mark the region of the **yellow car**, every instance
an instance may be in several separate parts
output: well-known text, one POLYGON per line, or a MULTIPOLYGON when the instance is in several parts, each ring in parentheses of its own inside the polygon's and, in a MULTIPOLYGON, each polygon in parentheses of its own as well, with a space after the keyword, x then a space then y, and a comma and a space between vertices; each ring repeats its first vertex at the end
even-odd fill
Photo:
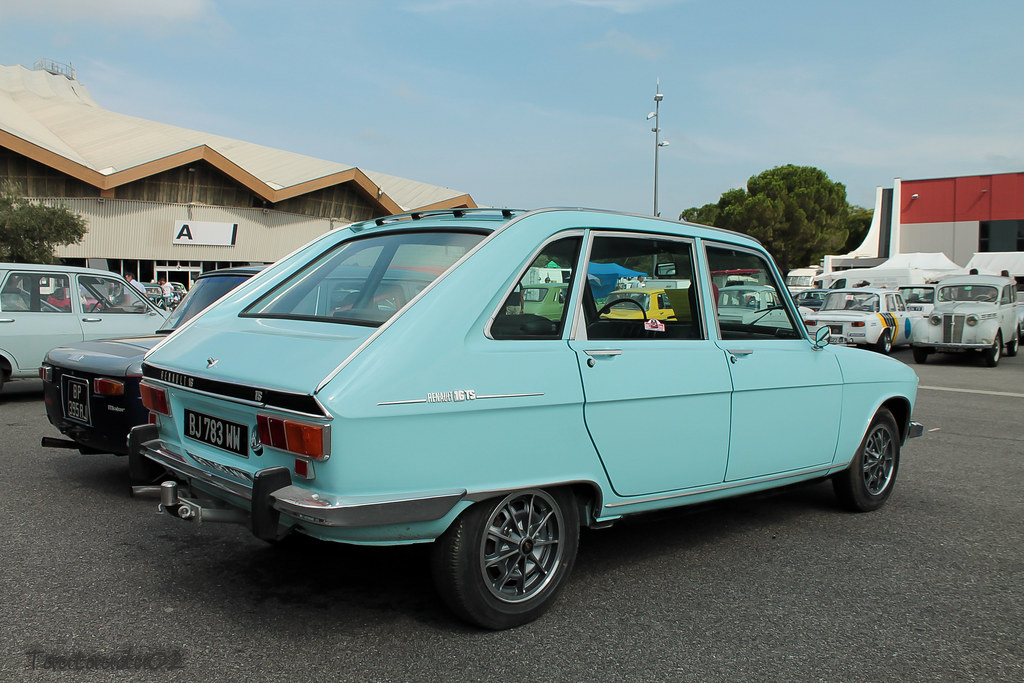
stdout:
POLYGON ((684 289, 644 288, 634 288, 614 291, 607 297, 605 306, 611 308, 604 317, 612 319, 650 319, 687 321, 691 320, 688 290, 684 289), (622 303, 615 303, 617 299, 622 303))

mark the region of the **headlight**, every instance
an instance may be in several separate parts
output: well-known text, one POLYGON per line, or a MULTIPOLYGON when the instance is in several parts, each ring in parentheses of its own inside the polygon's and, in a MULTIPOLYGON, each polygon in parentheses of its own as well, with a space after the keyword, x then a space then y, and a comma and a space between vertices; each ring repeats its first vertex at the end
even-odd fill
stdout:
POLYGON ((966 317, 965 321, 968 326, 973 326, 977 325, 979 319, 977 315, 971 314, 966 317))
POLYGON ((942 320, 941 316, 937 315, 931 315, 929 318, 929 322, 933 325, 937 326, 941 324, 942 320))

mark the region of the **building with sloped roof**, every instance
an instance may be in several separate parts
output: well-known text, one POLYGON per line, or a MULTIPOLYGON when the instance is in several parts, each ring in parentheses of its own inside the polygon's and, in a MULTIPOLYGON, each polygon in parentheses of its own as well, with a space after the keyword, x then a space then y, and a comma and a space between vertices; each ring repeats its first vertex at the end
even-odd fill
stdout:
POLYGON ((361 220, 416 210, 476 207, 469 194, 438 186, 109 111, 95 102, 69 67, 42 61, 33 68, 0 65, 0 182, 11 181, 21 194, 43 203, 62 204, 86 219, 90 231, 79 244, 59 248, 56 255, 69 264, 108 268, 119 273, 134 272, 144 281, 162 277, 187 284, 202 271, 230 265, 273 262, 322 233, 361 220))

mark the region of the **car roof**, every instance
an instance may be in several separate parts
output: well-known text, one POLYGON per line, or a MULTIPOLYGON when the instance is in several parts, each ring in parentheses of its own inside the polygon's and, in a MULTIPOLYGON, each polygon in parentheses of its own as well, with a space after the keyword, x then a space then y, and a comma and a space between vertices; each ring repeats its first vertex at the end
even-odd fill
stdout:
POLYGON ((829 290, 829 293, 842 293, 859 294, 868 293, 881 295, 890 293, 899 294, 898 290, 883 288, 860 287, 856 288, 844 288, 829 290))
POLYGON ((978 275, 961 275, 942 279, 937 286, 958 285, 986 285, 998 287, 1002 287, 1013 282, 1011 279, 1000 276, 978 275))
POLYGON ((259 266, 242 266, 209 271, 204 272, 197 276, 196 281, 212 277, 223 276, 233 276, 238 275, 253 276, 268 267, 261 265, 259 266))
POLYGON ((60 264, 36 264, 14 263, 5 262, 0 264, 0 270, 17 270, 39 272, 59 270, 59 271, 83 274, 102 275, 108 276, 121 277, 118 273, 106 270, 64 265, 60 264))

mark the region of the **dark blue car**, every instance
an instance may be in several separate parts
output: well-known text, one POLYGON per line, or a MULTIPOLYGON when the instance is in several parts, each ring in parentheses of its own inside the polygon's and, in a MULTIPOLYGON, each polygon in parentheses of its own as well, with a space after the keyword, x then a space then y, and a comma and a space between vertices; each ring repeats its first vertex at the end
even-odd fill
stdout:
POLYGON ((221 297, 258 273, 263 267, 252 266, 218 270, 201 274, 183 301, 168 318, 165 326, 151 336, 86 341, 54 348, 46 356, 40 369, 40 376, 44 381, 44 399, 49 422, 72 441, 48 437, 42 439, 43 446, 76 448, 84 454, 101 453, 127 455, 127 435, 132 427, 147 422, 149 411, 143 406, 139 389, 144 355, 168 334, 195 316, 221 297))

